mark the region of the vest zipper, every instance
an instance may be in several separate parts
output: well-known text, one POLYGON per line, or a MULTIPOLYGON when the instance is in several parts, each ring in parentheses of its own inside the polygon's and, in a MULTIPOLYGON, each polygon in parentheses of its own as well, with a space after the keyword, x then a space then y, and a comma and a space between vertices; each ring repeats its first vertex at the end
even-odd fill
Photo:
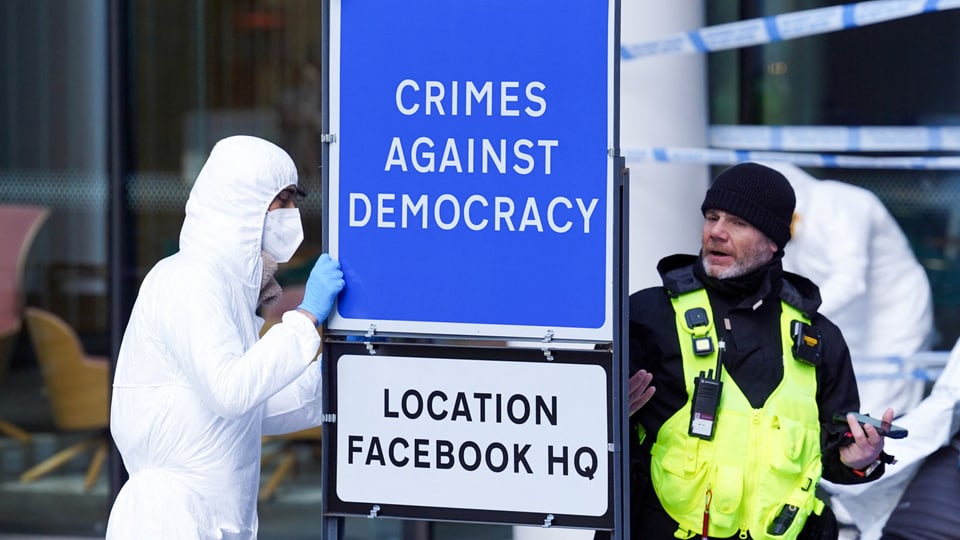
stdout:
MULTIPOLYGON (((757 459, 757 427, 761 420, 762 416, 761 411, 753 409, 751 415, 751 420, 749 434, 748 458, 747 463, 755 463, 757 459)), ((756 472, 754 467, 746 467, 746 475, 744 488, 747 493, 755 493, 757 487, 756 472)), ((758 511, 752 504, 747 504, 745 510, 743 520, 740 527, 740 538, 747 538, 749 529, 749 516, 758 511)), ((766 456, 768 454, 766 444, 762 449, 762 455, 766 456)))

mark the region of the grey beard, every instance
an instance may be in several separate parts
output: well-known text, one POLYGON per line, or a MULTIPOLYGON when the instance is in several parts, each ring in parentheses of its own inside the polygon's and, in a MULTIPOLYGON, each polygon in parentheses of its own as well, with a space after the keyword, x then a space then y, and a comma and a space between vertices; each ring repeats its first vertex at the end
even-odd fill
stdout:
POLYGON ((262 276, 260 293, 259 298, 259 306, 262 308, 267 308, 276 303, 280 298, 282 291, 281 287, 274 277, 278 267, 277 261, 265 251, 261 251, 262 263, 262 276))

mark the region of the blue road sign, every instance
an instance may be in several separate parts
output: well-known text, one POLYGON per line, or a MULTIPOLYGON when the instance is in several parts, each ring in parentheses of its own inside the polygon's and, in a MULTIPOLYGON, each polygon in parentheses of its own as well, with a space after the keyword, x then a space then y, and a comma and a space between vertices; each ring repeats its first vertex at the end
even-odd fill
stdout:
POLYGON ((612 333, 614 191, 613 187, 614 105, 614 22, 612 1, 497 0, 467 1, 432 0, 412 2, 353 1, 332 3, 328 125, 334 140, 329 149, 327 230, 331 254, 340 261, 348 284, 328 325, 333 329, 364 330, 374 323, 379 331, 538 338, 549 329, 559 339, 611 340, 612 333))

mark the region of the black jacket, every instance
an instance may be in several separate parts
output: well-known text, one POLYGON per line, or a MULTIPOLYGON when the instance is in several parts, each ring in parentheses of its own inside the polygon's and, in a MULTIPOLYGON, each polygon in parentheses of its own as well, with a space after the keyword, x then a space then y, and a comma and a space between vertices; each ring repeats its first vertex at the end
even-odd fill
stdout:
MULTIPOLYGON (((630 373, 642 368, 652 373, 655 390, 652 400, 630 418, 635 430, 637 421, 643 425, 647 434, 642 449, 632 436, 631 504, 634 515, 631 537, 636 538, 659 538, 672 533, 676 526, 662 509, 649 481, 649 449, 663 423, 683 406, 688 399, 683 378, 683 363, 671 296, 702 288, 707 290, 718 335, 726 344, 723 360, 724 367, 755 408, 761 407, 783 377, 780 313, 782 300, 802 311, 821 332, 823 346, 821 362, 817 369, 818 386, 816 394, 823 438, 823 477, 837 483, 859 483, 877 478, 883 471, 878 471, 868 479, 858 476, 840 462, 838 448, 846 428, 832 422, 833 414, 859 410, 859 396, 848 350, 839 328, 816 311, 822 302, 817 286, 802 276, 783 271, 779 258, 747 276, 720 281, 705 277, 699 258, 689 255, 676 255, 663 259, 658 266, 664 286, 648 288, 630 296, 630 373), (655 520, 665 518, 661 533, 641 534, 638 527, 646 531, 657 531, 655 520), (639 506, 643 515, 638 522, 636 512, 639 506)), ((684 344, 689 342, 689 336, 683 336, 684 344)))

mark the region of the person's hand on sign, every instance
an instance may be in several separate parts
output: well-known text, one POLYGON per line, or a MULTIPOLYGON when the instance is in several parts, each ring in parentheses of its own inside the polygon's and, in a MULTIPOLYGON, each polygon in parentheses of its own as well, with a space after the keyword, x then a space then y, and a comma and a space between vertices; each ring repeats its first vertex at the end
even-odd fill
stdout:
POLYGON ((653 376, 645 370, 641 369, 629 378, 629 413, 631 416, 648 402, 655 392, 655 387, 650 386, 653 376))
POLYGON ((302 302, 297 309, 307 313, 318 327, 328 316, 332 308, 334 301, 339 293, 344 287, 345 283, 339 263, 331 258, 329 254, 323 253, 316 262, 309 276, 305 286, 305 295, 302 302))

